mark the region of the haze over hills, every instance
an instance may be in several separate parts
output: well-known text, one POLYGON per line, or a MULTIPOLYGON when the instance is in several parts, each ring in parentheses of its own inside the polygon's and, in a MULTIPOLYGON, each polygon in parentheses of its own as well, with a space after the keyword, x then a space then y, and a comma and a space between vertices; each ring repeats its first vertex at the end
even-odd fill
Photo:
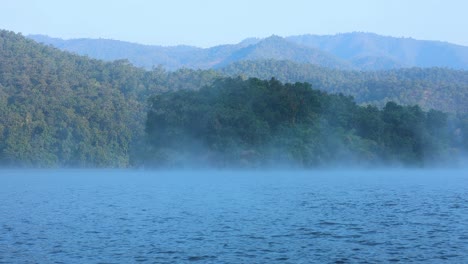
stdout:
POLYGON ((38 42, 51 45, 60 49, 95 58, 110 61, 120 59, 127 59, 136 66, 143 67, 149 69, 160 65, 167 69, 172 70, 180 68, 207 69, 225 66, 231 63, 244 60, 267 59, 290 60, 305 63, 316 64, 332 68, 349 69, 353 68, 348 63, 326 52, 321 51, 317 49, 296 44, 277 36, 273 36, 262 40, 252 39, 248 39, 237 44, 233 45, 221 45, 206 49, 198 48, 190 46, 176 46, 172 47, 150 46, 113 40, 99 39, 81 39, 65 40, 39 35, 28 36, 38 42))
POLYGON ((308 63, 331 68, 342 69, 367 70, 379 70, 416 67, 443 67, 468 70, 468 47, 443 42, 381 36, 376 34, 355 32, 351 33, 323 36, 315 35, 289 36, 285 38, 274 36, 263 39, 249 38, 237 44, 222 45, 204 49, 190 46, 178 46, 168 47, 144 45, 114 40, 98 39, 78 39, 64 40, 41 35, 30 35, 29 38, 45 44, 52 45, 60 49, 73 52, 77 54, 110 61, 118 59, 127 59, 134 65, 148 69, 160 65, 170 70, 186 67, 186 68, 201 69, 219 68, 238 61, 263 59, 287 60, 299 63, 308 63))
MULTIPOLYGON (((468 71, 438 68, 420 68, 391 71, 364 72, 334 69, 316 66, 309 63, 297 63, 286 60, 259 60, 259 52, 251 48, 254 42, 260 48, 282 40, 275 37, 259 42, 252 39, 241 44, 248 50, 238 55, 244 59, 217 70, 200 70, 182 69, 168 72, 159 66, 148 71, 131 65, 126 61, 118 60, 109 63, 87 57, 71 54, 50 46, 43 45, 10 31, 0 30, 0 165, 99 167, 126 167, 141 159, 135 153, 148 147, 143 141, 145 132, 144 127, 148 98, 180 90, 176 97, 226 79, 226 76, 250 76, 268 79, 273 78, 289 82, 308 81, 312 83, 312 88, 334 93, 339 92, 356 97, 359 104, 374 104, 380 106, 391 100, 407 105, 419 104, 426 110, 433 108, 449 112, 453 119, 468 113, 467 99, 468 91, 468 71)), ((173 104, 184 102, 185 98, 173 99, 163 96, 171 107, 190 113, 190 104, 173 104)), ((168 122, 176 122, 184 117, 170 110, 168 122)), ((233 45, 226 47, 217 47, 219 54, 231 54, 226 50, 233 49, 233 45)), ((349 97, 324 95, 324 98, 343 98, 344 102, 355 102, 349 97)), ((460 131, 468 131, 468 121, 459 125, 460 131)), ((274 87, 290 87, 272 79, 274 87)), ((287 89, 277 95, 288 99, 287 89)), ((332 112, 341 104, 330 104, 332 112)), ((257 82, 234 81, 240 85, 257 82)), ((285 47, 294 48, 296 44, 284 43, 285 47)), ((377 108, 372 106, 373 112, 378 114, 377 108)), ((191 47, 178 47, 181 51, 191 47)), ((241 99, 251 96, 250 92, 241 99)), ((231 117, 237 120, 235 112, 231 117)), ((211 124, 216 125, 216 117, 211 124)), ((422 113, 418 107, 416 113, 422 113)))
POLYGON ((468 69, 468 47, 451 44, 446 42, 417 40, 410 38, 397 38, 368 33, 355 32, 330 36, 307 35, 286 37, 286 39, 295 43, 329 52, 344 60, 348 60, 353 65, 364 70, 387 69, 409 67, 445 67, 457 69, 468 69))

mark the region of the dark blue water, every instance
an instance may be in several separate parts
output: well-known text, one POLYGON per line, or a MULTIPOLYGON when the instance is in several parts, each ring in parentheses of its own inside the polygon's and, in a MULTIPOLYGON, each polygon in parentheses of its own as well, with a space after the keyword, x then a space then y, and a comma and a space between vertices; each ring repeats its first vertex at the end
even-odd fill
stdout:
POLYGON ((0 263, 248 263, 468 263, 468 173, 464 171, 405 171, 273 172, 192 172, 92 171, 28 171, 0 170, 0 263))

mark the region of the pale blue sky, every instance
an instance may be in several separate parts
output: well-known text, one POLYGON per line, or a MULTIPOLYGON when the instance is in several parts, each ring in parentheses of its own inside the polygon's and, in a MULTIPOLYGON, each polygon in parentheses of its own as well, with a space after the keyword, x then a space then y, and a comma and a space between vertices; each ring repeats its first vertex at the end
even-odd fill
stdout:
POLYGON ((4 0, 0 5, 0 28, 28 34, 44 34, 55 37, 68 38, 109 38, 147 44, 165 45, 186 44, 207 47, 223 43, 236 43, 248 37, 266 37, 273 34, 283 36, 306 34, 332 34, 356 31, 370 32, 398 37, 412 37, 417 39, 440 40, 468 46, 468 0, 289 0, 285 1, 275 0, 237 0, 233 1, 211 0, 168 0, 164 1, 136 0, 77 0, 73 1, 61 0, 4 0))

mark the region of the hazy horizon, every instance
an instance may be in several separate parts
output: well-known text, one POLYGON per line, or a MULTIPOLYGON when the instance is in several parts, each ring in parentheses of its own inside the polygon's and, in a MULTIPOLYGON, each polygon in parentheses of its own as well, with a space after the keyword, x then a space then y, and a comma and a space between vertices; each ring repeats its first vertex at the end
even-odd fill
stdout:
POLYGON ((24 35, 41 34, 63 39, 86 38, 95 38, 112 39, 148 45, 160 45, 164 46, 187 45, 205 48, 228 43, 237 43, 250 37, 263 38, 273 35, 288 36, 307 34, 322 35, 331 35, 350 32, 371 32, 380 35, 398 37, 409 37, 422 40, 433 40, 468 46, 468 37, 464 32, 468 22, 464 13, 468 6, 467 2, 457 0, 447 1, 430 0, 402 1, 378 1, 364 0, 345 2, 336 0, 318 3, 300 0, 295 0, 282 3, 243 0, 232 2, 221 2, 210 0, 193 2, 180 0, 161 3, 141 0, 131 1, 120 0, 111 2, 103 1, 96 2, 88 0, 72 3, 53 0, 38 1, 34 0, 20 0, 3 3, 3 14, 0 18, 0 28, 17 32, 24 35))
MULTIPOLYGON (((446 43, 463 47, 468 47, 468 43, 464 45, 442 40, 438 40, 420 39, 409 36, 400 37, 398 36, 385 35, 372 32, 350 31, 352 32, 342 32, 331 34, 320 34, 308 33, 293 35, 284 35, 272 34, 268 36, 262 37, 247 37, 236 42, 222 43, 217 44, 212 46, 200 46, 188 44, 180 43, 176 43, 172 45, 165 45, 156 43, 154 44, 148 44, 134 41, 111 38, 95 37, 82 37, 78 36, 69 38, 65 38, 44 34, 39 33, 35 34, 28 34, 24 36, 28 37, 37 36, 42 36, 47 37, 53 39, 58 39, 66 41, 79 40, 100 40, 117 41, 139 45, 148 46, 171 47, 184 46, 205 49, 207 49, 225 45, 234 45, 253 39, 261 40, 276 36, 286 39, 290 37, 307 36, 311 36, 330 37, 349 34, 364 34, 375 35, 386 38, 406 39, 410 39, 418 41, 426 41, 446 43)), ((24 33, 18 32, 22 34, 24 33)))
POLYGON ((254 1, 178 0, 167 1, 127 0, 102 1, 12 0, 3 2, 0 22, 0 208, 0 263, 134 263, 138 262, 179 263, 415 263, 468 263, 468 60, 467 1, 457 0, 254 1), (172 48, 144 47, 136 44, 170 47, 181 45, 201 48, 172 48), (32 36, 41 35, 62 39, 86 39, 68 42, 32 36), (374 35, 331 36, 357 32, 374 35), (310 34, 323 37, 293 37, 310 34))

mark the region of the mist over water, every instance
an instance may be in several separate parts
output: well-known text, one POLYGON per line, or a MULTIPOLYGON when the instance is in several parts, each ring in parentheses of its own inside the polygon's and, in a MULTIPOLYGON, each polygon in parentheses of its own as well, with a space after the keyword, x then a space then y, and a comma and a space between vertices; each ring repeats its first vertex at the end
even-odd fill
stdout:
POLYGON ((468 258, 468 170, 401 170, 392 170, 240 171, 202 171, 74 170, 0 170, 0 263, 180 263, 383 263, 393 262, 436 263, 446 261, 450 263, 465 263, 468 258))

